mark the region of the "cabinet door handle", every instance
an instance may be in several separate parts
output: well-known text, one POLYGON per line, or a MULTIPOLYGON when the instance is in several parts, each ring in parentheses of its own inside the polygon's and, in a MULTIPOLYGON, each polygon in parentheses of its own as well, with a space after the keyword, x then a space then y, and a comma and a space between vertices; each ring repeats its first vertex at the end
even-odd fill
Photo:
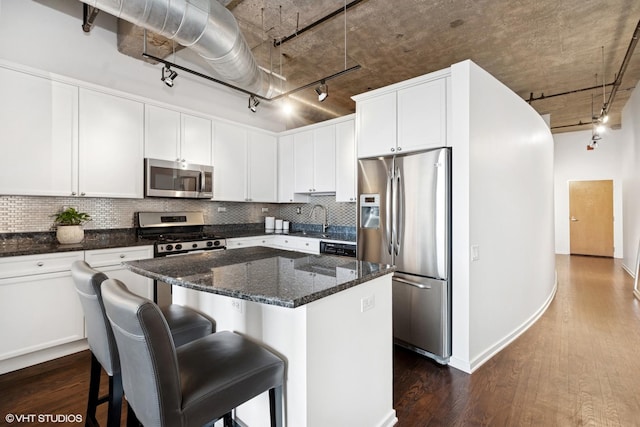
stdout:
POLYGON ((126 257, 126 255, 125 254, 121 254, 118 256, 122 259, 126 257))
POLYGON ((85 196, 85 192, 81 192, 80 194, 81 196, 85 196))
POLYGON ((397 151, 399 152, 403 149, 401 147, 397 147, 397 151))
POLYGON ((39 267, 40 267, 44 266, 44 262, 40 261, 35 264, 39 267))
POLYGON ((390 150, 391 152, 395 152, 395 148, 393 146, 390 150))
POLYGON ((76 192, 72 192, 71 194, 72 196, 76 196, 78 194, 76 192))

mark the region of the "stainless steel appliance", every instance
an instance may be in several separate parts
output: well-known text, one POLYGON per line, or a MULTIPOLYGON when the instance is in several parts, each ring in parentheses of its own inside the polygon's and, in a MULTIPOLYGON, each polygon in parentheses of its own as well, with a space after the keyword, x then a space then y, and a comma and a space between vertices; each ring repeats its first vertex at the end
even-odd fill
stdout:
POLYGON ((332 242, 320 241, 320 253, 343 256, 352 257, 356 258, 357 250, 357 244, 332 242))
POLYGON ((176 162, 147 158, 144 165, 145 171, 145 196, 152 197, 193 198, 213 198, 213 166, 193 164, 182 162, 176 162))
MULTIPOLYGON (((226 249, 226 239, 206 231, 203 212, 138 212, 136 216, 138 225, 137 232, 139 238, 153 241, 154 251, 154 257, 178 256, 213 250, 221 250, 226 249)), ((161 305, 167 305, 171 303, 171 286, 163 282, 154 281, 154 301, 161 305)))
POLYGON ((421 152, 358 160, 358 259, 396 265, 397 269, 393 279, 393 320, 394 342, 430 357, 443 364, 448 363, 451 353, 451 289, 450 284, 451 232, 450 228, 451 206, 450 188, 451 176, 451 151, 447 147, 421 152))

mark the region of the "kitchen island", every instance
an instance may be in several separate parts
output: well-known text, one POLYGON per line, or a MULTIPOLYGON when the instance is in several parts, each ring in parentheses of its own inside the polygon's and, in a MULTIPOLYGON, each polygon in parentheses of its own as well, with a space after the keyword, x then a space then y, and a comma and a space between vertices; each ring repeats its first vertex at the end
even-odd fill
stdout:
MULTIPOLYGON (((312 255, 263 247, 253 247, 231 250, 127 262, 123 265, 134 272, 173 285, 173 302, 189 306, 205 313, 215 319, 218 331, 231 330, 254 339, 281 356, 286 361, 284 414, 287 426, 391 426, 397 422, 393 408, 391 285, 392 266, 365 262, 349 258, 324 255, 312 255)), ((236 416, 243 424, 254 426, 268 426, 268 398, 264 393, 237 409, 236 416)))

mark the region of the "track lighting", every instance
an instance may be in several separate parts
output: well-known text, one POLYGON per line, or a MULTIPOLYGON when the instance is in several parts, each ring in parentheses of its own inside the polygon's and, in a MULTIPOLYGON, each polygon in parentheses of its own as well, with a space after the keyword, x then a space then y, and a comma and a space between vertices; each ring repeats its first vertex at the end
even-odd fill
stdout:
POLYGON ((252 94, 249 98, 249 102, 248 107, 251 111, 255 113, 257 111, 257 107, 260 103, 260 101, 253 95, 252 94))
POLYGON ((169 66, 164 66, 162 70, 162 76, 161 81, 162 81, 169 87, 173 87, 174 83, 174 80, 178 75, 177 71, 171 70, 169 66))
POLYGON ((321 83, 315 90, 318 96, 318 101, 323 102, 328 96, 328 87, 324 80, 323 80, 319 83, 321 83))

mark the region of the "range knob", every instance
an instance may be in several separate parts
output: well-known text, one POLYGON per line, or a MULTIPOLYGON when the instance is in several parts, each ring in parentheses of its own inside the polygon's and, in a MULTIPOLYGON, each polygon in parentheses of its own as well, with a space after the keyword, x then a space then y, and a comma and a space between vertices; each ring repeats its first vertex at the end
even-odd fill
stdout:
POLYGON ((180 244, 176 244, 175 247, 176 250, 180 250, 182 249, 182 245, 180 244))
POLYGON ((221 242, 219 241, 215 241, 214 244, 214 246, 220 246, 221 242))
POLYGON ((207 241, 206 244, 207 247, 209 247, 213 246, 213 242, 211 241, 207 241))
POLYGON ((197 248, 198 246, 198 244, 197 243, 193 243, 192 246, 192 248, 197 248))
POLYGON ((169 251, 173 250, 173 245, 169 244, 165 246, 165 248, 168 252, 169 251))

